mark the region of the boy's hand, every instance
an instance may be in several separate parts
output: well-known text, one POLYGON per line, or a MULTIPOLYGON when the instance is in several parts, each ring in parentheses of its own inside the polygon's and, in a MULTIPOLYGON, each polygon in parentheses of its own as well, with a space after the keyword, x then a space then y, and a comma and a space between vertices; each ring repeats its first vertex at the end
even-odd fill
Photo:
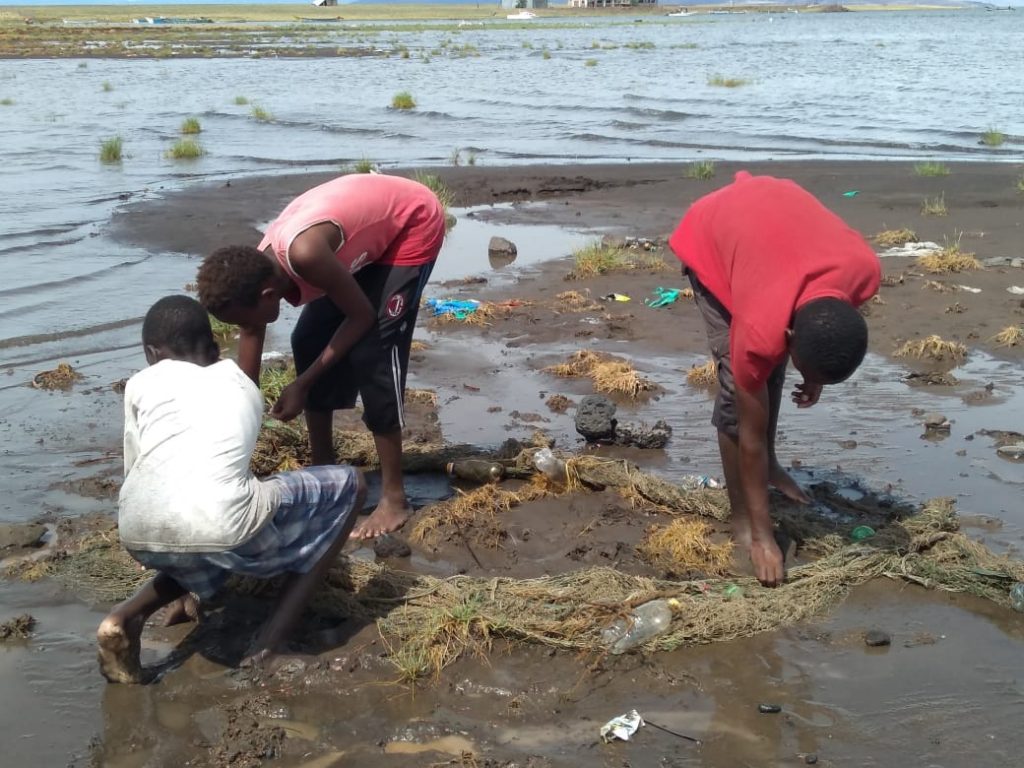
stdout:
POLYGON ((299 415, 305 408, 308 393, 308 389, 303 382, 297 379, 284 388, 271 410, 271 416, 276 419, 287 422, 299 415))
POLYGON ((783 555, 773 536, 769 535, 767 539, 760 538, 755 535, 751 545, 750 556, 756 578, 766 587, 776 587, 782 584, 785 578, 785 572, 783 555))
POLYGON ((792 393, 793 402, 800 408, 807 408, 815 405, 818 401, 822 392, 823 385, 819 384, 814 384, 803 381, 797 385, 792 393))

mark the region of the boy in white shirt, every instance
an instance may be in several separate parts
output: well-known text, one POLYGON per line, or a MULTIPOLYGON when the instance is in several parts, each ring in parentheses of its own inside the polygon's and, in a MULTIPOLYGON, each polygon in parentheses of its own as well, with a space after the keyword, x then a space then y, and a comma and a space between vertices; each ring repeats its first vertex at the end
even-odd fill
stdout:
POLYGON ((256 385, 230 360, 220 360, 206 311, 190 297, 172 296, 159 300, 145 316, 142 337, 148 368, 132 376, 126 387, 124 444, 125 480, 119 496, 119 532, 122 543, 138 562, 159 573, 130 599, 116 606, 97 629, 101 673, 111 682, 137 683, 145 681, 139 658, 141 631, 146 620, 159 609, 177 602, 179 610, 192 592, 201 599, 210 598, 232 573, 262 578, 290 573, 273 612, 257 636, 243 664, 264 664, 281 649, 313 592, 348 537, 366 494, 360 473, 348 466, 318 466, 257 480, 248 466, 263 419, 263 398, 256 385))

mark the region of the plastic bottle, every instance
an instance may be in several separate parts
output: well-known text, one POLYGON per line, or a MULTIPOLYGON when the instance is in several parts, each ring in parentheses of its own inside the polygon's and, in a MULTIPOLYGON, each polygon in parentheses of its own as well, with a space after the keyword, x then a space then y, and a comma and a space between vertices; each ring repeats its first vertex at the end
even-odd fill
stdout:
POLYGON ((618 620, 602 632, 602 638, 612 654, 618 655, 640 645, 667 630, 671 625, 673 610, 680 606, 676 599, 658 599, 640 605, 631 612, 629 620, 618 620))
POLYGON ((1019 612, 1024 613, 1024 582, 1016 582, 1011 588, 1009 594, 1012 607, 1019 612))
POLYGON ((546 447, 535 452, 534 454, 533 461, 536 468, 550 479, 558 481, 564 481, 566 477, 566 465, 564 461, 553 454, 550 448, 546 447))
POLYGON ((500 463, 482 459, 464 459, 451 462, 447 465, 447 475, 460 479, 483 484, 500 481, 504 475, 504 468, 500 463))

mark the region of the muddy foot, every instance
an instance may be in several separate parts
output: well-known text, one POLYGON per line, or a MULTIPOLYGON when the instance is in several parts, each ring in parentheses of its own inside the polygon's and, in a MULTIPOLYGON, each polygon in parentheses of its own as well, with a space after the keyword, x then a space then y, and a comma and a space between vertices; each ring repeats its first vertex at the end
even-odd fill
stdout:
POLYGON ((185 595, 166 606, 158 612, 157 619, 161 627, 170 627, 181 623, 198 621, 198 605, 195 599, 190 595, 185 595))
POLYGON ((777 462, 773 462, 769 474, 769 483, 779 491, 792 500, 801 504, 809 504, 811 500, 804 490, 793 479, 777 462))
POLYGON ((405 503, 399 504, 382 499, 372 514, 364 521, 358 524, 350 537, 358 540, 371 539, 383 534, 397 531, 405 525, 412 513, 412 508, 405 503))
POLYGON ((98 660, 101 673, 111 683, 137 684, 145 682, 140 660, 141 635, 144 622, 141 618, 125 623, 109 615, 101 624, 97 632, 98 652, 98 660))

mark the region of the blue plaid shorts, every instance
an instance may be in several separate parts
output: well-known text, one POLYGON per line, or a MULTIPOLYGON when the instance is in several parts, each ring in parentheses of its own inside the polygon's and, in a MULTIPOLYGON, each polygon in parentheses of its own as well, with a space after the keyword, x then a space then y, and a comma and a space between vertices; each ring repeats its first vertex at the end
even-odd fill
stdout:
POLYGON ((273 515, 254 537, 239 547, 221 552, 156 552, 129 550, 131 555, 146 568, 159 571, 174 579, 182 587, 202 599, 212 597, 232 574, 261 578, 270 578, 285 573, 306 573, 321 559, 334 543, 346 524, 359 510, 354 509, 360 485, 359 473, 350 466, 316 466, 272 476, 263 482, 276 485, 272 492, 279 496, 280 501, 273 515))

